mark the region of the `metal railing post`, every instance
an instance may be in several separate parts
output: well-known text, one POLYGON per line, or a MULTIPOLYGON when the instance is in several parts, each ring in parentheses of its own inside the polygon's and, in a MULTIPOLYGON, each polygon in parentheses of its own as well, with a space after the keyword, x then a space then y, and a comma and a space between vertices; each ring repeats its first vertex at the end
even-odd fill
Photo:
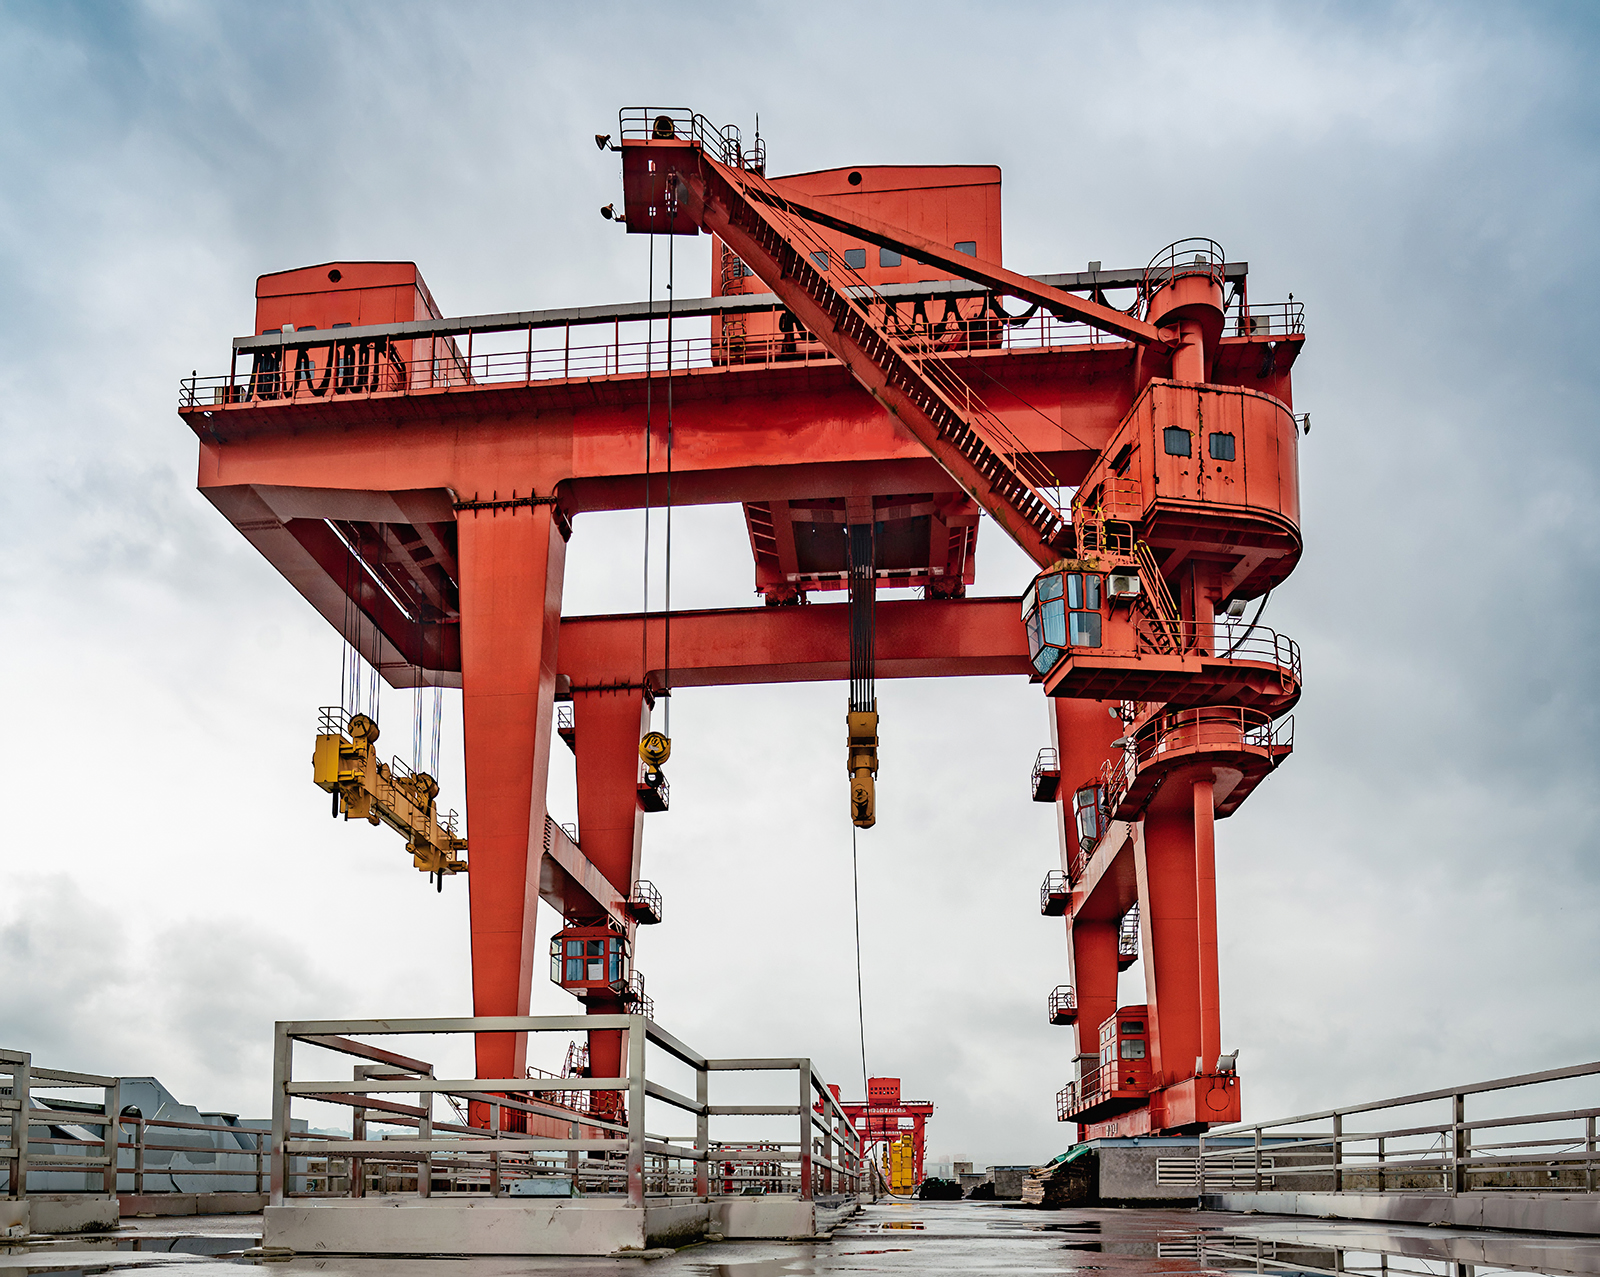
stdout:
POLYGON ((1258 1193, 1261 1191, 1261 1168, 1262 1134, 1261 1128, 1257 1127, 1254 1131, 1254 1191, 1258 1193))
POLYGON ((800 1113, 799 1176, 799 1195, 802 1200, 813 1200, 813 1155, 810 1099, 811 1061, 807 1058, 799 1062, 799 1086, 798 1093, 800 1113))
POLYGON ((1333 1170, 1334 1192, 1343 1192, 1343 1184, 1342 1113, 1335 1113, 1332 1120, 1333 1144, 1333 1170))
POLYGON ((631 1026, 628 1030, 628 1049, 627 1092, 628 1096, 626 1169, 629 1206, 643 1208, 645 1195, 644 1172, 645 1144, 645 1033, 643 1016, 630 1016, 631 1026))
MULTIPOLYGON (((263 1186, 264 1173, 263 1156, 264 1151, 263 1140, 264 1133, 258 1130, 253 1133, 253 1156, 255 1185, 253 1190, 259 1195, 264 1191, 263 1186)), ((142 1138, 141 1146, 137 1151, 136 1155, 142 1155, 142 1138)))
MULTIPOLYGON (((349 1161, 350 1197, 359 1198, 364 1196, 364 1159, 353 1155, 349 1161)), ((352 1111, 352 1141, 365 1141, 367 1137, 367 1109, 357 1108, 352 1111)), ((364 1067, 358 1066, 353 1071, 354 1077, 362 1082, 366 1080, 364 1067)))
POLYGON ((1206 1193, 1206 1135, 1201 1132, 1198 1143, 1198 1152, 1196 1164, 1197 1196, 1201 1201, 1201 1206, 1206 1193))
POLYGON ((13 1128, 13 1142, 17 1153, 13 1161, 13 1196, 19 1199, 27 1198, 28 1164, 28 1149, 30 1133, 31 1103, 31 1054, 23 1052, 21 1062, 13 1069, 13 1095, 19 1102, 13 1128))
MULTIPOLYGON (((145 1156, 145 1144, 147 1128, 147 1121, 141 1116, 135 1123, 134 1172, 134 1193, 141 1196, 144 1192, 145 1156)), ((258 1192, 260 1187, 258 1174, 258 1192)))
POLYGON ((274 1036, 273 1077, 271 1120, 270 1203, 280 1207, 291 1188, 286 1148, 291 1122, 291 1101, 287 1089, 292 1079, 292 1041, 287 1035, 285 1022, 276 1022, 274 1036))
POLYGON ((1596 1118, 1592 1115, 1586 1119, 1585 1158, 1585 1181, 1586 1191, 1595 1192, 1595 1166, 1594 1162, 1596 1150, 1596 1118))
POLYGON ((1385 1189, 1385 1175, 1384 1164, 1386 1160, 1386 1138, 1380 1135, 1377 1140, 1377 1188, 1379 1193, 1383 1193, 1385 1189))
POLYGON ((1465 1094, 1458 1092, 1452 1098, 1452 1164, 1451 1193, 1456 1194, 1466 1191, 1468 1178, 1467 1162, 1470 1157, 1471 1132, 1464 1128, 1465 1094))
POLYGON ((111 1086, 104 1088, 105 1109, 102 1130, 102 1145, 107 1161, 103 1178, 104 1190, 108 1196, 116 1197, 117 1189, 120 1131, 120 1079, 115 1079, 111 1086))
MULTIPOLYGON (((696 1100, 699 1107, 696 1117, 696 1139, 695 1146, 697 1157, 695 1176, 695 1195, 703 1200, 710 1194, 709 1171, 709 1071, 703 1063, 696 1070, 696 1100)), ((1591 1138, 1593 1133, 1593 1126, 1591 1121, 1591 1138)))
MULTIPOLYGON (((490 1158, 490 1195, 497 1198, 501 1193, 501 1173, 499 1149, 496 1147, 491 1149, 490 1158)), ((490 1105, 490 1138, 493 1143, 498 1143, 502 1126, 502 1106, 498 1103, 493 1101, 490 1105)))
MULTIPOLYGON (((422 1111, 418 1121, 418 1135, 420 1140, 431 1140, 433 1135, 433 1110, 434 1092, 428 1091, 420 1094, 418 1098, 422 1111)), ((417 1164, 417 1195, 421 1198, 428 1198, 431 1194, 432 1168, 432 1151, 425 1151, 417 1164)))
POLYGON ((835 1191, 835 1175, 832 1167, 835 1160, 834 1125, 834 1116, 829 1107, 825 1093, 822 1099, 823 1115, 822 1146, 822 1156, 825 1164, 823 1170, 823 1191, 825 1195, 832 1195, 835 1191))

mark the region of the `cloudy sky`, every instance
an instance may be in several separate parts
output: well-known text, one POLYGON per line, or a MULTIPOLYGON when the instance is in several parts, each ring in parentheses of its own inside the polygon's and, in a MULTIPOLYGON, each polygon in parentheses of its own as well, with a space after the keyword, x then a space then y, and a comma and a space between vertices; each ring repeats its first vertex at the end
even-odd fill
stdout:
MULTIPOLYGON (((316 706, 338 698, 339 640, 193 489, 196 443, 173 411, 178 377, 226 369, 229 337, 251 330, 256 275, 334 258, 415 259, 447 315, 634 300, 646 292, 646 245, 594 215, 619 194, 615 160, 593 148, 622 105, 668 100, 747 127, 758 111, 774 172, 896 161, 1001 164, 1007 264, 1029 272, 1140 265, 1169 240, 1208 234, 1251 265, 1251 299, 1305 301, 1310 335, 1295 388, 1314 425, 1302 451, 1306 556, 1266 618, 1303 644, 1306 678, 1293 759, 1218 831, 1224 1047, 1239 1049, 1247 1116, 1256 1118, 1596 1058, 1597 854, 1596 468, 1597 34, 1589 6, 1440 4, 810 5, 37 4, 0 0, 0 448, 7 547, 0 564, 7 810, 0 849, 0 1042, 57 1067, 157 1076, 200 1107, 266 1113, 271 1022, 280 1018, 463 1013, 469 1008, 465 890, 431 893, 388 832, 332 822, 308 775, 316 706)), ((1066 1146, 1050 1097, 1070 1074, 1071 1032, 1045 1024, 1043 996, 1065 977, 1061 924, 1036 916, 1037 882, 1056 861, 1051 813, 1026 801, 1027 770, 1048 729, 1038 690, 1013 680, 884 684, 880 824, 860 840, 868 1065, 938 1103, 931 1151, 988 1162, 1041 1160, 1066 1146)), ((648 820, 646 870, 667 894, 667 919, 639 947, 662 1023, 709 1054, 810 1054, 830 1079, 858 1079, 840 685, 685 692, 674 708, 673 811, 648 820)), ((681 605, 748 605, 750 558, 736 508, 680 515, 674 568, 681 605)), ((639 522, 584 515, 569 547, 569 611, 636 607, 639 522)), ((978 593, 1016 593, 1029 569, 990 525, 980 539, 978 593)), ((444 800, 461 805, 458 698, 448 702, 444 800)), ((704 241, 677 259, 687 295, 707 290, 704 241)), ((570 766, 559 749, 550 809, 573 819, 570 766)), ((535 1012, 567 1011, 570 998, 539 981, 535 1012)))

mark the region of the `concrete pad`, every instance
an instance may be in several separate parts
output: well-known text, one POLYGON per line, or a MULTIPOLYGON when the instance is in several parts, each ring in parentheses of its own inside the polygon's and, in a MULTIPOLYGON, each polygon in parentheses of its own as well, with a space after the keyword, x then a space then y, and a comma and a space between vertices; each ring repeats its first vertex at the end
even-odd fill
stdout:
POLYGON ((1376 1220, 1417 1224, 1588 1235, 1600 1234, 1600 1195, 1495 1192, 1455 1194, 1412 1192, 1394 1194, 1289 1192, 1235 1193, 1207 1194, 1202 1203, 1206 1209, 1356 1220, 1376 1220))
POLYGON ((710 1210, 703 1202, 665 1203, 637 1209, 618 1199, 551 1199, 471 1197, 372 1197, 268 1206, 264 1212, 263 1247, 285 1247, 296 1252, 378 1255, 604 1255, 688 1244, 705 1236, 710 1210))
POLYGON ((791 1240, 814 1237, 818 1231, 814 1204, 796 1197, 774 1196, 750 1196, 713 1199, 711 1206, 712 1229, 728 1239, 791 1240))
POLYGON ((182 1216, 252 1214, 262 1211, 269 1199, 266 1193, 142 1194, 123 1193, 118 1195, 120 1214, 124 1217, 149 1216, 182 1216))
POLYGON ((77 1194, 30 1194, 25 1203, 30 1209, 30 1229, 33 1234, 64 1234, 113 1230, 118 1226, 119 1214, 117 1199, 109 1195, 77 1194))

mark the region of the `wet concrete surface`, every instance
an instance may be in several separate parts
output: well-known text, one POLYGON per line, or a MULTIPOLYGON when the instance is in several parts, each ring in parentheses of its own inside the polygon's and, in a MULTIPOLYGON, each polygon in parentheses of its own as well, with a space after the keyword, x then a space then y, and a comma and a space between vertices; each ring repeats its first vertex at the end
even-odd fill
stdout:
POLYGON ((0 1277, 26 1273, 83 1274, 168 1269, 199 1277, 259 1264, 281 1273, 315 1273, 338 1277, 507 1277, 517 1274, 644 1272, 681 1277, 805 1277, 814 1273, 985 1274, 1080 1273, 1124 1277, 1146 1274, 1358 1273, 1364 1276, 1474 1277, 1501 1272, 1526 1272, 1561 1277, 1600 1277, 1600 1237, 1567 1237, 1286 1217, 1206 1213, 1182 1209, 1038 1210, 1004 1202, 891 1202, 868 1207, 825 1239, 795 1243, 733 1241, 692 1246, 660 1258, 371 1258, 313 1255, 267 1260, 246 1253, 260 1243, 260 1216, 185 1217, 127 1220, 117 1234, 0 1244, 0 1277))

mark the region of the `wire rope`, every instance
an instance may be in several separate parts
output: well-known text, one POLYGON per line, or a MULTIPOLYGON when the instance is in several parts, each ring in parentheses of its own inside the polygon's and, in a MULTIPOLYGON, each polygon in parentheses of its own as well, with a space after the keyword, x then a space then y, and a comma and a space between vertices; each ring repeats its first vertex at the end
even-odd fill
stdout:
POLYGON ((868 1096, 868 1074, 865 1045, 863 984, 862 973, 862 955, 860 933, 860 918, 859 887, 856 826, 852 825, 852 875, 854 910, 856 967, 858 999, 858 1022, 864 1101, 868 1096))
POLYGON ((641 614, 641 663, 640 672, 641 688, 645 684, 648 668, 648 631, 651 503, 651 460, 653 393, 654 257, 655 232, 653 223, 649 235, 649 246, 647 290, 646 373, 646 412, 644 450, 643 571, 641 614))
MULTIPOLYGON (((664 713, 664 734, 671 740, 671 614, 673 486, 673 332, 675 235, 669 235, 668 244, 666 394, 667 398, 666 451, 666 472, 667 492, 665 522, 663 695, 667 698, 664 713)), ((675 217, 676 200, 669 187, 668 207, 670 215, 675 217)))

